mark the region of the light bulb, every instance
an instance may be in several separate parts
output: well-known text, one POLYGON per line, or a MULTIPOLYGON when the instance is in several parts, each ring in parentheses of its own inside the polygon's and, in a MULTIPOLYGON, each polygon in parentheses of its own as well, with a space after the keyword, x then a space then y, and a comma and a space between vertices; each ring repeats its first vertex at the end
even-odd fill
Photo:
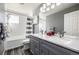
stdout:
POLYGON ((49 11, 50 9, 51 8, 47 8, 46 11, 49 11))
POLYGON ((45 8, 44 10, 41 6, 40 11, 41 12, 45 12, 45 8))
POLYGON ((43 9, 47 8, 46 7, 46 4, 43 4, 43 9))
POLYGON ((45 12, 44 8, 42 11, 43 12, 45 12))
POLYGON ((41 6, 40 10, 41 12, 43 8, 41 6))
POLYGON ((55 4, 52 4, 51 6, 52 10, 55 6, 55 4))

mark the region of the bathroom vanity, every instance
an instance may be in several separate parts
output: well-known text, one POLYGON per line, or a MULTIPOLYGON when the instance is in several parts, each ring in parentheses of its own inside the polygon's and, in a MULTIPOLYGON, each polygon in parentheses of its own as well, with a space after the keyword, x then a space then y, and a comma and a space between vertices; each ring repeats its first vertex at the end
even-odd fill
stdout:
MULTIPOLYGON (((64 25, 63 23, 64 27, 64 32, 65 30, 66 34, 63 38, 62 36, 61 38, 54 35, 52 36, 48 36, 44 34, 34 34, 30 36, 30 48, 31 52, 35 55, 78 55, 79 53, 79 10, 75 11, 69 13, 63 14, 64 16, 64 25)), ((56 24, 52 24, 53 26, 57 26, 55 25, 59 22, 58 19, 56 24)), ((52 22, 51 21, 47 22, 48 24, 47 25, 49 25, 49 23, 53 23, 53 20, 52 22)), ((46 27, 48 28, 50 26, 46 27)), ((51 20, 53 19, 52 17, 51 20)), ((58 27, 60 27, 59 25, 58 27)), ((49 18, 50 20, 50 17, 49 18)), ((51 24, 50 25, 51 27, 51 24)))
MULTIPOLYGON (((59 38, 59 39, 56 37, 52 37, 42 36, 37 34, 35 35, 31 35, 30 38, 30 51, 35 55, 78 55, 79 53, 79 49, 78 51, 79 47, 76 45, 77 43, 78 42, 74 43, 73 40, 69 39, 71 40, 67 40, 62 38, 63 39, 59 38)), ((77 41, 79 41, 78 39, 77 41)))

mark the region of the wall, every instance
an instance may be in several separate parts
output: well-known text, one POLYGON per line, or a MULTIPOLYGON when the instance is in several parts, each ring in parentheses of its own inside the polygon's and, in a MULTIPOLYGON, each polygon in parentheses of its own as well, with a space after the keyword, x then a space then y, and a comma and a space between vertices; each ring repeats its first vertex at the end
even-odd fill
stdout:
POLYGON ((5 21, 5 13, 4 12, 5 8, 5 4, 1 3, 0 4, 0 22, 4 23, 5 21))
MULTIPOLYGON (((38 16, 40 11, 40 7, 43 5, 41 4, 34 10, 33 14, 34 16, 37 15, 38 16)), ((39 24, 35 24, 34 26, 33 24, 33 33, 38 33, 39 31, 39 24)))
POLYGON ((56 31, 59 32, 65 31, 64 30, 64 14, 74 11, 79 10, 79 4, 76 5, 71 7, 61 11, 54 14, 52 14, 46 17, 46 28, 49 32, 50 31, 50 27, 56 27, 56 31))

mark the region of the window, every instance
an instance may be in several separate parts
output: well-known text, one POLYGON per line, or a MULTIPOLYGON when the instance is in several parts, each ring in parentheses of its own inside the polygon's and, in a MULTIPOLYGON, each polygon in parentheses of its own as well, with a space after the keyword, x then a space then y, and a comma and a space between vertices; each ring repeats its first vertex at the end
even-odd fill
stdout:
POLYGON ((19 24, 19 16, 17 15, 9 15, 9 17, 8 22, 11 23, 15 23, 19 24))

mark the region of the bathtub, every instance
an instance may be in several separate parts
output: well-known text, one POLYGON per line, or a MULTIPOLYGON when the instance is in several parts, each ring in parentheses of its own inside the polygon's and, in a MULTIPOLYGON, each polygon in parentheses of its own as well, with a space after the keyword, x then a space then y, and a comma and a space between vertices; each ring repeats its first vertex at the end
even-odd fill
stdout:
POLYGON ((21 36, 23 35, 19 36, 15 36, 7 37, 4 42, 4 50, 7 50, 15 48, 23 45, 22 41, 23 42, 24 39, 25 41, 25 36, 21 36))

